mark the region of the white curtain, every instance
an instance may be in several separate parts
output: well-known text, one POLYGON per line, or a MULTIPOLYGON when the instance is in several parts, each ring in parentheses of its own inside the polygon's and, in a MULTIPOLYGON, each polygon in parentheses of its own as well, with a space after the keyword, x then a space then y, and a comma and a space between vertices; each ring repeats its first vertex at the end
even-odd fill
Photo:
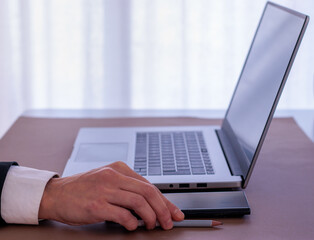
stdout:
MULTIPOLYGON (((43 108, 109 108, 132 109, 225 109, 228 104, 266 1, 261 0, 73 0, 0 0, 0 136, 14 119, 26 109, 43 108)), ((280 102, 279 108, 314 108, 313 102, 314 32, 310 23, 280 102)), ((314 16, 314 0, 277 0, 276 2, 314 16)))

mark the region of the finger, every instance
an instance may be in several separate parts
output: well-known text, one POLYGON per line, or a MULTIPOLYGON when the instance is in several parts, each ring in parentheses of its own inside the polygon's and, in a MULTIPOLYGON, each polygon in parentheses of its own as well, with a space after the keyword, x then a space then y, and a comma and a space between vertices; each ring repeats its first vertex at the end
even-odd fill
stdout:
POLYGON ((161 225, 164 229, 170 229, 173 227, 172 216, 168 207, 162 197, 158 189, 154 186, 153 185, 128 176, 121 175, 120 177, 119 186, 121 189, 138 194, 144 197, 156 214, 158 220, 161 225))
MULTIPOLYGON (((115 163, 108 165, 113 168, 119 172, 127 176, 132 177, 134 178, 150 184, 151 184, 149 181, 142 176, 138 174, 130 168, 123 162, 115 162, 115 163)), ((171 214, 172 219, 176 221, 181 221, 184 219, 184 215, 182 211, 176 206, 172 203, 158 190, 158 192, 162 199, 165 203, 169 210, 171 214)))
POLYGON ((138 226, 138 221, 135 216, 132 215, 130 211, 122 207, 117 206, 110 204, 109 205, 106 209, 106 212, 103 213, 104 219, 105 220, 115 222, 123 226, 128 230, 130 231, 134 231, 138 226))
POLYGON ((171 214, 173 220, 176 221, 183 221, 185 217, 184 213, 174 204, 170 201, 162 194, 161 193, 162 198, 169 210, 171 214))
POLYGON ((131 192, 122 190, 118 190, 114 192, 114 193, 107 197, 108 202, 112 204, 121 206, 135 211, 135 213, 139 215, 145 223, 146 228, 149 229, 154 229, 156 225, 156 215, 155 213, 144 197, 138 194, 131 192))

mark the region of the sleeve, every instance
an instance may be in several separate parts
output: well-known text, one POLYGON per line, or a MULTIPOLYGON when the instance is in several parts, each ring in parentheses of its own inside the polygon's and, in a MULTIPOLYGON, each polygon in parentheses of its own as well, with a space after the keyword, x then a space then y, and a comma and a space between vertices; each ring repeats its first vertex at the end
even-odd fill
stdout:
MULTIPOLYGON (((3 186, 8 172, 11 166, 13 165, 17 165, 17 163, 15 162, 0 162, 0 199, 1 199, 2 195, 3 186)), ((2 217, 1 210, 1 201, 0 202, 0 224, 4 224, 5 223, 2 217)))
POLYGON ((3 222, 7 223, 26 224, 38 224, 38 213, 41 200, 45 187, 48 181, 53 177, 57 176, 57 173, 53 172, 24 167, 16 166, 11 166, 7 173, 3 186, 1 198, 1 215, 3 222))

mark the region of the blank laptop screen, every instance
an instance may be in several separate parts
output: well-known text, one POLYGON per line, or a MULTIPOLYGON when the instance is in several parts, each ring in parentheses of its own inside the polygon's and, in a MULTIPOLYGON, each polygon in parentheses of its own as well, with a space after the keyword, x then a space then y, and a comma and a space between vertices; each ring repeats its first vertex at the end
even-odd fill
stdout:
POLYGON ((280 91, 286 77, 286 72, 288 72, 288 67, 293 58, 293 53, 296 47, 300 34, 305 22, 305 16, 276 7, 271 4, 267 4, 254 39, 239 80, 226 115, 224 124, 228 124, 233 133, 246 157, 247 172, 250 165, 268 121, 272 111, 276 104, 276 97, 280 95, 280 91))

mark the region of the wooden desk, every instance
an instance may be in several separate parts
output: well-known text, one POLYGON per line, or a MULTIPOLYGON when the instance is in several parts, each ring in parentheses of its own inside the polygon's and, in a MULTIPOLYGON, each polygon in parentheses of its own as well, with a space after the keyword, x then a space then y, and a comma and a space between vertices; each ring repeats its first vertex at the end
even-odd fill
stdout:
MULTIPOLYGON (((119 226, 109 226, 104 223, 78 227, 70 226, 51 221, 42 221, 39 226, 19 226, 9 225, 0 228, 0 239, 109 239, 218 239, 314 239, 314 145, 299 128, 292 119, 274 119, 272 123, 246 192, 252 210, 252 214, 243 218, 225 219, 218 219, 224 222, 224 226, 213 229, 205 229, 179 228, 168 231, 158 229, 151 231, 140 229, 133 232, 128 232, 119 226)), ((53 119, 20 117, 0 141, 0 160, 17 160, 21 165, 62 172, 66 162, 70 155, 77 132, 80 127, 123 126, 150 126, 173 125, 202 125, 219 124, 221 120, 189 118, 135 118, 89 119, 53 119)))

